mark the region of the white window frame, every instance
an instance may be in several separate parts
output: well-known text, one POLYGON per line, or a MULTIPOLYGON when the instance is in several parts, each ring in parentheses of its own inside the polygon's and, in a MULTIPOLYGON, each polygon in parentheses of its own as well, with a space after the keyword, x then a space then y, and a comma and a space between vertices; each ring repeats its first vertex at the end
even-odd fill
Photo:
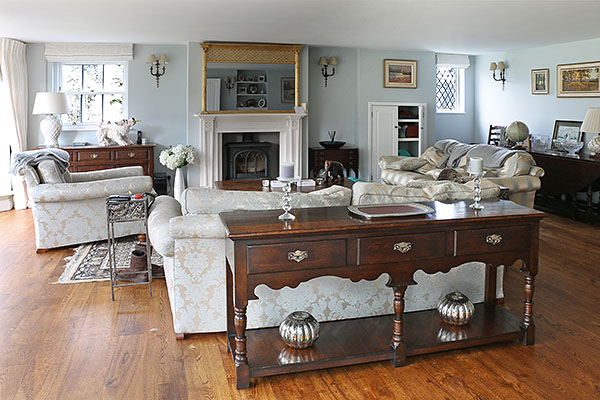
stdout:
MULTIPOLYGON (((126 120, 128 117, 128 61, 112 62, 85 61, 79 62, 51 62, 51 82, 50 91, 62 91, 61 85, 62 81, 62 65, 69 65, 100 64, 106 65, 113 64, 121 64, 124 66, 123 81, 123 91, 115 92, 77 92, 83 95, 88 94, 102 94, 106 95, 115 94, 123 94, 123 116, 126 120)), ((99 121, 95 122, 77 123, 76 125, 70 124, 64 124, 63 131, 82 131, 97 130, 99 121)))
MULTIPOLYGON (((436 114, 465 114, 465 99, 466 95, 465 88, 465 68, 453 67, 458 70, 456 88, 457 86, 457 97, 456 108, 453 110, 438 110, 437 105, 437 97, 436 100, 436 114)), ((441 67, 436 66, 436 87, 437 85, 437 69, 441 67)), ((448 68, 447 66, 443 68, 448 68)))

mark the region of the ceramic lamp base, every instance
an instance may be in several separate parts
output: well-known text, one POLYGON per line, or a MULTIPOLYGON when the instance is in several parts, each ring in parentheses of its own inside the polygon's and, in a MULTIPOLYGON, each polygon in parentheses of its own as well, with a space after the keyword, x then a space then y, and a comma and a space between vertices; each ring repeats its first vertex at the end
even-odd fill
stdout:
POLYGON ((600 154, 600 136, 597 136, 593 138, 588 142, 588 147, 590 151, 594 155, 600 154))
POLYGON ((40 129, 45 139, 44 147, 58 147, 59 144, 58 139, 62 131, 62 122, 54 115, 49 115, 40 122, 40 129))

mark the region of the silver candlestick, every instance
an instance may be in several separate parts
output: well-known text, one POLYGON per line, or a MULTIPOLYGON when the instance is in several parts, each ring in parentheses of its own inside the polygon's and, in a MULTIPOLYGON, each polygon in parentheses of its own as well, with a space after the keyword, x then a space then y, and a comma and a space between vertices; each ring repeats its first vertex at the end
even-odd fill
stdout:
POLYGON ((295 220, 295 216, 289 212, 292 208, 290 203, 291 197, 290 193, 291 191, 291 183, 297 180, 294 178, 283 178, 279 177, 278 180, 284 184, 283 189, 284 194, 283 198, 284 202, 282 208, 285 212, 277 218, 284 221, 291 221, 295 220))
POLYGON ((480 210, 485 209, 483 205, 479 203, 481 200, 481 189, 480 185, 481 181, 481 174, 471 174, 475 176, 474 177, 473 184, 474 182, 474 188, 473 197, 474 203, 472 203, 469 207, 475 210, 480 210))

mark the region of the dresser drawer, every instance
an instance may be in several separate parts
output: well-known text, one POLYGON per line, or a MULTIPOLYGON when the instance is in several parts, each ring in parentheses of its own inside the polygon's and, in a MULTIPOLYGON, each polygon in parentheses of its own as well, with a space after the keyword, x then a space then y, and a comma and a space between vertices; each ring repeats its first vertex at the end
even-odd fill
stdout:
POLYGON ((148 159, 148 151, 145 149, 123 149, 121 150, 115 150, 115 159, 119 161, 130 160, 144 160, 148 159))
POLYGON ((73 150, 73 160, 77 162, 87 163, 91 162, 110 161, 111 159, 111 155, 110 150, 98 149, 91 149, 85 150, 73 150))
POLYGON ((444 256, 445 242, 445 232, 435 232, 437 233, 417 234, 410 234, 369 238, 360 238, 358 246, 359 250, 359 265, 372 264, 382 264, 414 259, 440 257, 444 256))
POLYGON ((455 253, 457 256, 466 255, 510 251, 522 249, 524 245, 531 243, 531 231, 529 227, 497 227, 499 228, 490 227, 490 228, 471 230, 464 230, 456 231, 455 236, 455 253))
POLYGON ((247 256, 249 268, 248 273, 256 273, 283 272, 292 270, 317 269, 342 266, 347 265, 346 257, 347 253, 346 248, 346 240, 341 239, 339 240, 313 241, 252 246, 248 246, 247 256))

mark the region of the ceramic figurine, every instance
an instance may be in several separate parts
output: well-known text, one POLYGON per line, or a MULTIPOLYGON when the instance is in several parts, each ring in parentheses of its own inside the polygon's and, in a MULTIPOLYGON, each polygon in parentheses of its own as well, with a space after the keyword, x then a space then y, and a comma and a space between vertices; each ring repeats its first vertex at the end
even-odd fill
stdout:
POLYGON ((344 179, 344 172, 345 168, 341 162, 330 160, 326 160, 324 164, 324 168, 319 171, 318 178, 323 178, 324 182, 343 183, 344 179))
POLYGON ((127 137, 127 134, 136 123, 141 122, 133 117, 130 120, 124 119, 112 125, 103 126, 103 120, 99 125, 96 134, 98 141, 99 146, 121 145, 131 145, 135 144, 127 137))

